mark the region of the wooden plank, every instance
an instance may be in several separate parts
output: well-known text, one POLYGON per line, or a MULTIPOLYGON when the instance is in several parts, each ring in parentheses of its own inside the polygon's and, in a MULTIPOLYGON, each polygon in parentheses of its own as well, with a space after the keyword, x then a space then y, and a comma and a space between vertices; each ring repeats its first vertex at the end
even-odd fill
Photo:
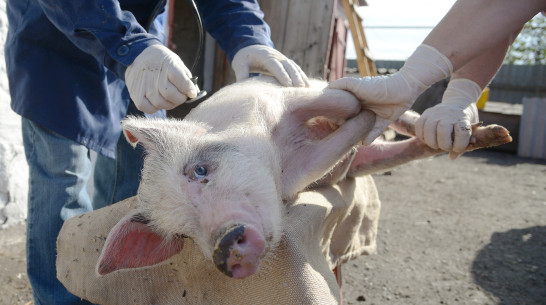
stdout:
POLYGON ((524 157, 529 157, 533 158, 546 159, 546 119, 546 98, 538 98, 523 98, 523 113, 521 118, 520 131, 519 133, 520 137, 518 148, 518 155, 524 157))
MULTIPOLYGON (((264 18, 271 28, 271 36, 276 48, 285 55, 296 62, 309 77, 324 78, 324 74, 330 40, 329 36, 332 30, 332 18, 335 4, 337 0, 259 0, 260 7, 264 13, 264 18)), ((234 81, 233 74, 226 61, 223 53, 217 49, 214 72, 214 91, 234 81)))
POLYGON ((311 13, 310 18, 310 22, 308 26, 308 47, 305 54, 305 62, 309 69, 311 77, 324 77, 327 58, 327 51, 332 43, 330 33, 333 29, 333 17, 335 6, 335 1, 329 0, 325 0, 319 1, 315 0, 309 11, 311 13))
POLYGON ((355 47, 357 58, 357 62, 359 70, 361 76, 372 76, 376 75, 375 66, 370 54, 363 27, 362 22, 362 17, 358 13, 356 9, 357 6, 353 0, 342 0, 343 5, 347 16, 355 47))
POLYGON ((334 0, 261 0, 259 3, 265 15, 265 19, 271 27, 273 41, 277 49, 294 61, 311 77, 323 77, 327 51, 329 42, 329 37, 333 11, 334 0))
POLYGON ((306 59, 306 56, 308 52, 306 45, 312 46, 314 37, 309 37, 309 25, 311 16, 310 12, 313 1, 311 0, 302 0, 298 1, 290 1, 286 18, 286 29, 284 35, 284 46, 281 52, 298 63, 303 70, 307 73, 312 73, 312 67, 306 59))
POLYGON ((346 64, 345 56, 346 50, 346 45, 347 33, 348 29, 344 23, 344 19, 335 17, 334 33, 332 34, 331 49, 328 56, 325 78, 328 81, 333 81, 340 78, 344 76, 344 72, 346 64))
POLYGON ((284 36, 286 28, 286 20, 289 2, 289 0, 259 0, 260 7, 264 13, 264 20, 267 22, 271 29, 271 38, 274 44, 276 49, 283 50, 284 46, 284 36))

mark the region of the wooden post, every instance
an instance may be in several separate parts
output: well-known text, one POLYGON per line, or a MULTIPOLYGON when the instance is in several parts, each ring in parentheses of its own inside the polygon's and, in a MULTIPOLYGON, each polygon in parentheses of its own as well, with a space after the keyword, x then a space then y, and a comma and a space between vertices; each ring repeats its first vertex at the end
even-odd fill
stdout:
POLYGON ((361 76, 372 76, 376 75, 376 71, 374 61, 369 51, 365 35, 362 24, 363 19, 356 10, 357 5, 355 4, 354 0, 342 0, 343 4, 348 20, 354 43, 357 56, 357 62, 359 70, 361 76))

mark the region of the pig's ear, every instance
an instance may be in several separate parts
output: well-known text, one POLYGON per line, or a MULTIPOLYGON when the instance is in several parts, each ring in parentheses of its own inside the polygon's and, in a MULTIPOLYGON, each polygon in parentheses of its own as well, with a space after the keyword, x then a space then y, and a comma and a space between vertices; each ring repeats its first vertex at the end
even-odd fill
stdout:
POLYGON ((153 147, 157 141, 162 129, 157 125, 162 124, 157 120, 153 119, 132 117, 128 117, 122 121, 122 127, 123 133, 127 141, 135 148, 138 143, 142 143, 146 147, 153 147))
POLYGON ((129 143, 130 144, 134 147, 138 144, 139 140, 138 139, 135 135, 128 130, 127 129, 123 129, 123 133, 126 139, 129 143))
POLYGON ((117 225, 112 228, 107 238, 100 257, 96 267, 96 272, 100 275, 105 275, 118 270, 144 267, 154 265, 163 261, 178 253, 182 250, 184 243, 182 238, 177 237, 167 240, 152 230, 148 225, 149 221, 143 214, 137 211, 134 211, 120 220, 117 225))
POLYGON ((194 135, 198 137, 206 134, 209 127, 201 123, 184 121, 173 119, 144 118, 140 117, 132 117, 130 116, 121 122, 123 133, 127 141, 134 147, 140 142, 146 149, 160 149, 165 147, 165 142, 168 141, 169 135, 194 135))

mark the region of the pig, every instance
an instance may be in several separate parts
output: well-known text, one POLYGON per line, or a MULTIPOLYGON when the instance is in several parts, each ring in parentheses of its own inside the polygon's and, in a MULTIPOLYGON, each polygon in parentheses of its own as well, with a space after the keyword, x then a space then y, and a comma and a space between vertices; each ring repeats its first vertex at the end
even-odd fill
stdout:
POLYGON ((210 258, 221 272, 233 278, 244 278, 255 273, 263 256, 279 242, 282 229, 283 200, 294 197, 297 193, 326 173, 364 137, 371 128, 375 119, 372 112, 360 112, 360 104, 351 93, 337 90, 323 90, 325 83, 317 82, 309 88, 295 88, 281 87, 270 77, 261 77, 226 87, 192 110, 184 120, 162 120, 130 118, 123 122, 122 127, 127 140, 133 145, 141 144, 146 152, 141 182, 138 192, 139 210, 123 219, 110 232, 96 270, 101 276, 120 269, 143 267, 159 263, 182 250, 185 237, 192 238, 206 257, 210 258), (321 127, 323 122, 339 126, 331 138, 322 134, 331 130, 321 127))
MULTIPOLYGON (((158 264, 183 250, 185 238, 191 238, 205 257, 211 260, 220 272, 235 279, 246 278, 256 273, 263 258, 280 242, 285 210, 283 203, 292 200, 303 190, 327 184, 334 184, 346 178, 364 175, 413 160, 439 153, 413 138, 398 144, 393 144, 377 141, 368 146, 359 145, 373 127, 376 116, 351 94, 345 91, 325 88, 326 82, 314 80, 309 88, 281 87, 272 77, 262 76, 225 87, 192 110, 184 120, 129 118, 122 122, 123 134, 133 146, 142 145, 146 153, 140 186, 137 195, 138 207, 120 220, 109 233, 95 270, 101 276, 123 269, 142 268, 158 264)), ((407 113, 396 124, 400 130, 410 133, 407 126, 415 116, 407 113)), ((506 139, 507 132, 500 132, 500 136, 492 137, 506 139)))

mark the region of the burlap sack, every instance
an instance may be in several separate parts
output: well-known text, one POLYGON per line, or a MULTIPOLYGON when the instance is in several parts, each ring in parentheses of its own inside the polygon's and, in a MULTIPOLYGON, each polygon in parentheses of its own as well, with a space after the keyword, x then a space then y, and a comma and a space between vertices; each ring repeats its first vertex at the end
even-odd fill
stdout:
POLYGON ((375 185, 370 175, 354 179, 347 179, 336 185, 302 193, 296 201, 288 204, 283 237, 279 245, 265 257, 257 273, 244 279, 232 279, 219 272, 210 260, 205 259, 194 243, 188 238, 181 253, 160 264, 143 269, 117 271, 104 276, 98 276, 94 269, 109 231, 125 214, 136 206, 135 197, 105 208, 70 219, 64 224, 58 239, 57 273, 60 280, 72 293, 97 304, 280 304, 338 304, 340 297, 339 288, 331 268, 360 255, 374 253, 376 248, 376 237, 380 206, 375 185))

